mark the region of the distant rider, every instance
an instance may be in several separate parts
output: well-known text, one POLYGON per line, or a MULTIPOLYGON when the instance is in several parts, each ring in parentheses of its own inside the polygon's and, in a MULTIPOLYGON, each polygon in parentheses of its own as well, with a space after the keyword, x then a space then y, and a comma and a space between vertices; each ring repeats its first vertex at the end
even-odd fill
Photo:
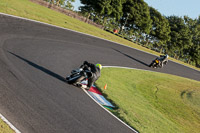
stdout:
POLYGON ((160 64, 159 64, 162 68, 164 63, 166 65, 168 62, 168 57, 170 57, 166 54, 167 55, 159 55, 161 56, 156 59, 160 60, 160 64))
POLYGON ((83 68, 81 69, 89 71, 89 73, 86 73, 89 75, 88 80, 88 85, 82 85, 81 88, 87 89, 89 90, 90 88, 94 83, 100 76, 101 75, 100 72, 102 68, 102 65, 101 64, 97 64, 95 65, 91 63, 89 63, 86 61, 84 61, 83 65, 80 66, 80 68, 83 68))

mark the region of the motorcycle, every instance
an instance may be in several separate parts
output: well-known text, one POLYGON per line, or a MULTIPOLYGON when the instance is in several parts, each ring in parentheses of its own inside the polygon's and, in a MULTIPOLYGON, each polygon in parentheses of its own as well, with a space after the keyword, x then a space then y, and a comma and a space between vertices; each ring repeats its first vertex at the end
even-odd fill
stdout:
POLYGON ((92 76, 92 72, 88 70, 84 70, 81 68, 77 69, 71 71, 71 75, 67 76, 66 79, 66 80, 68 84, 72 84, 76 86, 81 86, 81 82, 87 79, 92 76))
POLYGON ((156 58, 156 59, 152 61, 152 62, 149 66, 149 67, 158 68, 158 67, 162 68, 161 63, 161 61, 156 58))

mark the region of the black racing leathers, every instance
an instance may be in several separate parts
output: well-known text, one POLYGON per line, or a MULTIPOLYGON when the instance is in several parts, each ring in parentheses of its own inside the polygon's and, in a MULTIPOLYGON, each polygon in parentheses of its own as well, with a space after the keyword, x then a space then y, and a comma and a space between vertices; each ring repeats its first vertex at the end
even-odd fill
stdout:
POLYGON ((88 61, 84 61, 83 66, 82 64, 80 68, 82 68, 85 72, 86 70, 92 72, 87 74, 89 75, 88 78, 88 86, 87 84, 88 90, 100 76, 100 69, 93 64, 91 63, 86 62, 88 61))

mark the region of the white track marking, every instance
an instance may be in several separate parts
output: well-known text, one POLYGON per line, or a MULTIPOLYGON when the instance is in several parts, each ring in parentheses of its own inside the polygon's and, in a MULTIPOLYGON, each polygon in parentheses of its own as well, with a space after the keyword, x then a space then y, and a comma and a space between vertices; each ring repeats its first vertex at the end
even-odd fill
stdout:
POLYGON ((9 125, 9 127, 15 131, 17 133, 21 133, 18 129, 11 124, 0 112, 0 117, 5 123, 9 125))
POLYGON ((95 102, 103 109, 115 118, 127 127, 131 130, 137 133, 139 133, 134 129, 132 128, 120 119, 113 114, 99 103, 84 89, 82 90, 95 102))

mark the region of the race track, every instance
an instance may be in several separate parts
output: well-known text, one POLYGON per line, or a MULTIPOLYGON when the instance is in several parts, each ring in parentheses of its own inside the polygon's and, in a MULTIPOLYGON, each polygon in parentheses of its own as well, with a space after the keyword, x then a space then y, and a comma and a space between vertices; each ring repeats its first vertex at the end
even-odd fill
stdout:
POLYGON ((97 63, 107 66, 120 66, 137 68, 172 74, 200 81, 200 72, 176 63, 170 61, 164 69, 152 69, 147 66, 156 56, 146 53, 124 46, 90 36, 67 30, 43 24, 7 16, 0 14, 0 113, 4 115, 13 125, 23 133, 97 133, 129 133, 133 131, 128 128, 104 110, 86 95, 84 91, 78 88, 66 84, 64 78, 69 74, 71 70, 80 66, 82 62, 86 60, 90 62, 97 63))

